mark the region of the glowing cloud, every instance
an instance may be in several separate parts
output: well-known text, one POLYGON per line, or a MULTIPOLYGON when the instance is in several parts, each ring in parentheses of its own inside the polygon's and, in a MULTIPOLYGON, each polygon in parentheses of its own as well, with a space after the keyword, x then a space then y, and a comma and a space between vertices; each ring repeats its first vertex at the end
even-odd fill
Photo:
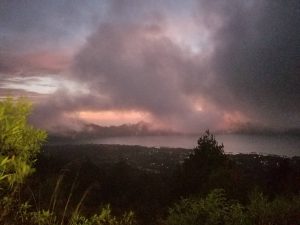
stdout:
POLYGON ((77 113, 76 112, 74 116, 84 121, 91 123, 108 126, 112 125, 133 124, 141 121, 150 122, 151 120, 151 116, 148 112, 135 111, 129 110, 131 111, 122 111, 110 110, 106 110, 104 111, 95 111, 97 112, 89 111, 82 111, 77 113))

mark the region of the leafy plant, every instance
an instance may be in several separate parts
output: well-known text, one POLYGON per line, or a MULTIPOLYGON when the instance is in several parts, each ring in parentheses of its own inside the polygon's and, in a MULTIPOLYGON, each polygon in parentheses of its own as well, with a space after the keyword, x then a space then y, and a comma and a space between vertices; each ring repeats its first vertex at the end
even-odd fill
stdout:
POLYGON ((206 196, 206 198, 193 198, 183 199, 178 203, 169 209, 169 215, 165 221, 166 225, 217 225, 221 224, 228 225, 237 225, 248 224, 247 219, 245 215, 245 209, 238 203, 230 201, 226 198, 224 190, 220 189, 215 189, 206 196))
POLYGON ((280 225, 299 224, 300 220, 300 216, 299 212, 300 208, 300 200, 299 196, 287 197, 278 196, 271 200, 269 199, 260 192, 256 191, 251 195, 249 204, 244 206, 237 202, 228 200, 225 195, 224 190, 220 189, 215 189, 204 198, 192 198, 183 199, 178 203, 176 203, 173 207, 169 209, 169 214, 165 222, 166 225, 266 225, 264 224, 273 225, 280 225))
POLYGON ((20 186, 24 181, 26 177, 34 171, 33 164, 42 144, 45 140, 47 136, 45 132, 31 126, 28 122, 28 117, 31 111, 31 104, 24 99, 16 100, 9 98, 0 102, 0 195, 1 199, 0 206, 0 223, 6 215, 12 210, 17 202, 16 195, 20 186))
POLYGON ((133 212, 125 213, 120 217, 116 217, 112 215, 110 206, 108 204, 107 206, 103 207, 100 212, 99 214, 96 214, 89 218, 87 218, 81 215, 77 214, 73 215, 70 222, 70 225, 136 225, 135 217, 133 212))

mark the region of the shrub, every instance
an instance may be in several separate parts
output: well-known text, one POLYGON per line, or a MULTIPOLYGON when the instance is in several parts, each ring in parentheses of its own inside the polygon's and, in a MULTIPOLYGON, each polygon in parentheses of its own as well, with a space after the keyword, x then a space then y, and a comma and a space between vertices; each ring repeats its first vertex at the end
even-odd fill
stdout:
POLYGON ((109 205, 103 207, 100 212, 99 214, 96 214, 89 218, 87 218, 81 215, 77 214, 73 215, 70 222, 70 225, 136 225, 135 217, 133 213, 134 212, 125 213, 120 217, 116 217, 112 215, 111 210, 109 205))
POLYGON ((7 99, 0 102, 0 195, 1 199, 0 204, 0 223, 8 213, 14 210, 16 202, 15 196, 18 191, 19 187, 24 181, 26 177, 34 171, 33 164, 42 144, 45 140, 47 136, 45 132, 28 125, 28 119, 31 109, 31 104, 23 99, 15 100, 11 99, 7 99))
POLYGON ((245 209, 239 203, 228 201, 225 195, 224 190, 220 189, 215 189, 206 196, 206 198, 193 198, 183 199, 178 203, 169 209, 169 215, 164 223, 167 225, 217 225, 222 224, 227 225, 237 225, 248 224, 247 218, 245 214, 245 209))
POLYGON ((166 225, 266 225, 264 224, 273 225, 285 225, 300 224, 300 200, 299 196, 286 197, 278 196, 271 200, 267 198, 261 193, 256 191, 251 195, 249 204, 244 206, 237 202, 228 200, 225 195, 223 189, 215 189, 204 198, 190 198, 182 200, 169 209, 169 214, 165 222, 166 225))

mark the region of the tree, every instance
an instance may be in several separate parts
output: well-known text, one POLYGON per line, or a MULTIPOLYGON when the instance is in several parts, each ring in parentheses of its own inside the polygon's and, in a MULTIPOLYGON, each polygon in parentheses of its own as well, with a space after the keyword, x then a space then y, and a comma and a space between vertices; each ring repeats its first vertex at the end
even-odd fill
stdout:
POLYGON ((35 161, 36 157, 40 150, 41 145, 45 140, 47 136, 45 132, 31 126, 28 122, 28 117, 31 111, 31 104, 24 99, 20 99, 16 100, 9 98, 3 101, 0 101, 0 195, 1 199, 0 210, 0 221, 9 210, 20 185, 24 182, 25 178, 34 171, 33 164, 35 161))
POLYGON ((179 179, 179 181, 177 177, 176 183, 180 183, 179 192, 180 195, 186 196, 190 194, 203 194, 208 193, 209 190, 216 188, 223 188, 227 190, 230 189, 233 183, 232 180, 232 176, 233 172, 232 167, 232 163, 226 154, 224 154, 224 148, 223 144, 219 144, 216 140, 213 134, 211 134, 208 129, 198 140, 198 145, 194 149, 193 153, 190 154, 189 158, 187 158, 181 167, 179 172, 176 174, 179 179))
POLYGON ((190 157, 190 161, 197 161, 197 165, 203 164, 207 164, 210 168, 214 168, 222 165, 227 158, 225 154, 224 153, 224 145, 217 142, 214 135, 209 132, 211 131, 207 130, 198 140, 198 146, 194 149, 194 153, 190 157))

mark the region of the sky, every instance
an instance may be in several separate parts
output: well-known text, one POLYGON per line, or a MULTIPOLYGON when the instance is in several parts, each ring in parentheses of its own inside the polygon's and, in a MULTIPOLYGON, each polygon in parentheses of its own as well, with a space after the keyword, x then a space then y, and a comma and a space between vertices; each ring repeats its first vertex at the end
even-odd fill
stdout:
POLYGON ((149 123, 153 128, 168 129, 184 132, 200 132, 204 129, 225 130, 248 126, 267 128, 278 130, 293 129, 300 129, 300 0, 294 0, 185 0, 88 0, 0 0, 0 96, 27 96, 34 104, 31 120, 36 126, 49 130, 81 129, 83 124, 94 123, 103 126, 133 124, 142 121, 149 123))

